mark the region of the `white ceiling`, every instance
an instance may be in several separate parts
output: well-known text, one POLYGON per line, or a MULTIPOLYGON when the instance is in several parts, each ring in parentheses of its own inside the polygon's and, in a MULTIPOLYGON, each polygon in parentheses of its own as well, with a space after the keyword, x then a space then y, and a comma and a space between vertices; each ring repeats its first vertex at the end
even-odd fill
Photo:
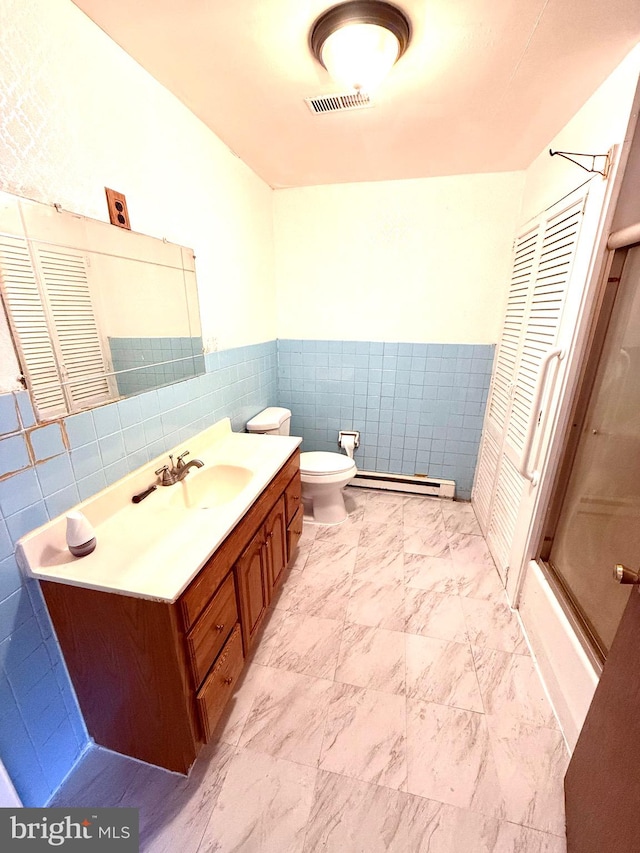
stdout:
POLYGON ((398 0, 412 22, 413 36, 409 47, 377 94, 374 109, 314 116, 303 102, 305 97, 336 93, 336 87, 308 50, 308 32, 316 17, 333 3, 327 0, 129 0, 74 0, 77 6, 188 107, 272 187, 281 187, 524 169, 640 39, 640 0, 398 0))

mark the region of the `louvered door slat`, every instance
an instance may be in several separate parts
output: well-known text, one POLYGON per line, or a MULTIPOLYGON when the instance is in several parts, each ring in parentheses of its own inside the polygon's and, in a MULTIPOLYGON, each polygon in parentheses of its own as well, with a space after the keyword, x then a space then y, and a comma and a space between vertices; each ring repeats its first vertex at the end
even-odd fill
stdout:
POLYGON ((541 360, 545 353, 555 345, 578 239, 580 223, 585 199, 581 198, 565 210, 547 220, 541 239, 539 262, 533 279, 528 314, 524 328, 521 362, 518 368, 515 391, 506 434, 506 442, 516 456, 522 452, 533 401, 533 397, 541 360))
POLYGON ((503 431, 508 416, 510 395, 518 358, 522 330, 525 319, 528 294, 535 269, 539 232, 538 227, 528 230, 517 238, 514 253, 513 271, 509 290, 504 328, 497 355, 491 392, 487 408, 490 427, 497 435, 503 431))
POLYGON ((491 516, 489 523, 487 535, 495 559, 496 565, 504 583, 507 579, 509 553, 514 534, 523 487, 523 480, 509 458, 504 454, 500 460, 500 465, 496 484, 491 516))
POLYGON ((502 442, 509 416, 513 386, 520 355, 522 337, 530 291, 538 260, 540 229, 537 224, 533 227, 529 227, 517 237, 514 248, 513 266, 501 339, 498 347, 487 407, 485 426, 474 483, 472 498, 483 531, 487 534, 491 517, 502 442))
POLYGON ((75 408, 90 401, 109 400, 109 386, 105 375, 107 371, 92 304, 88 278, 83 255, 59 248, 54 249, 40 246, 37 250, 37 256, 56 331, 58 343, 64 364, 67 386, 75 408))
POLYGON ((487 535, 490 519, 490 510, 496 470, 498 466, 499 454, 499 447, 490 435, 485 432, 481 445, 474 484, 473 503, 477 518, 483 533, 487 535))
POLYGON ((26 239, 0 235, 0 282, 22 367, 38 410, 41 414, 50 415, 66 413, 65 399, 60 385, 60 377, 47 319, 37 281, 33 271, 29 249, 26 239))
POLYGON ((587 191, 586 186, 570 199, 541 216, 516 242, 507 308, 492 381, 472 498, 478 518, 501 576, 506 581, 510 552, 525 482, 517 470, 532 413, 533 398, 542 359, 556 344, 578 241, 587 191))

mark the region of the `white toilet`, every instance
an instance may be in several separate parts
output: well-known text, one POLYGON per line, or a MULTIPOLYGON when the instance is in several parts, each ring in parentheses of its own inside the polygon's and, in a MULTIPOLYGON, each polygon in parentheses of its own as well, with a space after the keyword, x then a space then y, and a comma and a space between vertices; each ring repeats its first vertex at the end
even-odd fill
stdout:
MULTIPOLYGON (((337 524, 348 518, 342 491, 355 476, 358 470, 352 457, 336 452, 312 451, 300 453, 300 468, 302 487, 302 496, 306 517, 313 521, 323 524, 337 524)), ((268 407, 246 423, 247 432, 275 435, 290 435, 291 410, 279 407, 268 407)))

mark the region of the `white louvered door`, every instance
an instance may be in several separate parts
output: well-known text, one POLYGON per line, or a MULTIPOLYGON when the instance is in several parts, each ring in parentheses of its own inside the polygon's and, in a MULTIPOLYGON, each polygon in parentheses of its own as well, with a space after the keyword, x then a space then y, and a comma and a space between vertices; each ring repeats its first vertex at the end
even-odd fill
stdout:
POLYGON ((472 499, 482 528, 502 579, 506 583, 516 527, 527 482, 520 472, 527 430, 533 414, 534 393, 542 359, 557 344, 562 324, 563 312, 579 241, 580 229, 589 187, 585 185, 552 208, 523 230, 516 240, 512 275, 505 320, 494 369, 472 499))
POLYGON ((40 290, 33 268, 28 245, 25 239, 1 235, 0 240, 0 283, 9 321, 24 373, 38 410, 51 416, 67 412, 57 360, 40 290))
POLYGON ((84 256, 77 251, 41 244, 29 244, 26 239, 0 235, 0 284, 22 367, 39 414, 53 418, 112 398, 106 374, 108 370, 93 309, 84 256))
POLYGON ((105 375, 108 369, 103 352, 91 295, 84 255, 74 250, 55 246, 37 245, 34 250, 51 316, 59 355, 64 385, 71 411, 110 400, 110 389, 105 375))

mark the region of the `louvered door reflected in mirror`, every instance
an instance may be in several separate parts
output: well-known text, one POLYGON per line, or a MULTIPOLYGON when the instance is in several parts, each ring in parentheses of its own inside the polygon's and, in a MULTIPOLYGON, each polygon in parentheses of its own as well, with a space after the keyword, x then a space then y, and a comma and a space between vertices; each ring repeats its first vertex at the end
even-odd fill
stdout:
POLYGON ((193 252, 189 249, 41 204, 0 193, 0 289, 8 323, 22 372, 41 421, 92 407, 203 373, 204 362, 193 252))

